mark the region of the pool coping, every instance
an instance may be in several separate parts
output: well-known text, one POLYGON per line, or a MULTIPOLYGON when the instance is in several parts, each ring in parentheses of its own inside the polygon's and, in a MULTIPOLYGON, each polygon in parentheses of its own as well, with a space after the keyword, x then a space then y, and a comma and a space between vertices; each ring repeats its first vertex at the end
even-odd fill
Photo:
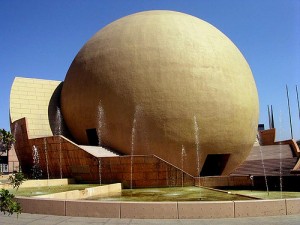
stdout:
POLYGON ((70 200, 40 199, 28 197, 16 197, 16 200, 21 204, 22 212, 26 213, 81 217, 117 218, 148 219, 200 219, 223 218, 230 218, 249 217, 291 215, 300 214, 300 198, 290 199, 260 200, 248 200, 226 201, 208 201, 186 202, 122 202, 79 200, 70 200))

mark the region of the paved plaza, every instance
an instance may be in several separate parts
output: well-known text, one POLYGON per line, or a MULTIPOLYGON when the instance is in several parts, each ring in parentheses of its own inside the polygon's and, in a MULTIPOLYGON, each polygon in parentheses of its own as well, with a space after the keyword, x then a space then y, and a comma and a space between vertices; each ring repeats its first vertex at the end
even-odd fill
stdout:
POLYGON ((36 214, 31 214, 23 213, 18 216, 14 215, 10 216, 0 214, 0 224, 3 225, 87 225, 109 225, 120 224, 139 225, 137 224, 146 225, 164 224, 177 225, 183 225, 187 224, 191 225, 195 224, 200 225, 240 225, 247 224, 254 225, 258 225, 262 224, 267 225, 283 225, 281 224, 290 225, 299 225, 300 221, 300 215, 259 217, 236 218, 218 219, 126 219, 104 218, 77 217, 59 216, 46 215, 36 214))

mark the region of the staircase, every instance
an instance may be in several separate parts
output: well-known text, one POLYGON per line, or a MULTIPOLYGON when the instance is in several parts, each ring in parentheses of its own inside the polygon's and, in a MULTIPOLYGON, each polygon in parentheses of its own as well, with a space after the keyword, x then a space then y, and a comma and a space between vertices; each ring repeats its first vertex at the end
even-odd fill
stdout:
POLYGON ((98 146, 91 146, 83 145, 79 145, 79 147, 88 153, 98 158, 99 157, 115 157, 120 155, 116 153, 105 148, 98 146))
POLYGON ((294 156, 292 151, 289 145, 270 145, 268 146, 255 146, 252 150, 248 157, 231 175, 245 175, 264 176, 264 169, 267 176, 279 176, 281 171, 283 176, 287 176, 291 175, 291 171, 294 167, 297 162, 297 157, 294 156), (262 152, 263 160, 262 162, 261 153, 262 152), (281 162, 281 168, 279 167, 281 162))

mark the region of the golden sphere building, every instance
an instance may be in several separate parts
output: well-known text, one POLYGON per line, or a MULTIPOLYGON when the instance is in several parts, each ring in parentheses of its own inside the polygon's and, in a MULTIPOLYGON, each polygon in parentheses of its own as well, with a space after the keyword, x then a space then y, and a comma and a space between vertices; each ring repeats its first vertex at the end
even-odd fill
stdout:
POLYGON ((192 16, 181 13, 169 11, 150 11, 131 15, 118 20, 110 24, 98 32, 84 45, 75 58, 68 72, 62 89, 61 102, 62 111, 67 125, 75 139, 81 144, 89 144, 86 130, 99 127, 99 122, 103 123, 100 139, 103 145, 116 150, 124 154, 131 154, 133 144, 135 154, 154 154, 180 167, 183 147, 186 153, 185 170, 196 176, 198 160, 201 168, 209 155, 218 155, 209 163, 216 163, 211 167, 218 166, 220 160, 226 160, 222 173, 228 174, 246 158, 253 145, 255 139, 258 117, 258 98, 255 83, 249 66, 237 47, 223 34, 210 24, 192 16), (97 116, 100 107, 104 113, 101 122, 97 116), (134 143, 132 143, 132 131, 135 125, 134 143), (196 141, 197 137, 199 140, 198 159, 196 141), (198 126, 198 137, 194 125, 198 126))

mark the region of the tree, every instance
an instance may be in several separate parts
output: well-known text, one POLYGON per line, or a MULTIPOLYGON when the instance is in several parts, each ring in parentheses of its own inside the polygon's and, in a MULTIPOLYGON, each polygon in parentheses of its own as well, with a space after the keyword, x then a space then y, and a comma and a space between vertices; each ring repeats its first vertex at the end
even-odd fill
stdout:
POLYGON ((14 143, 15 143, 15 139, 13 135, 8 131, 7 131, 4 129, 0 129, 0 156, 9 151, 14 143))
MULTIPOLYGON (((21 213, 21 207, 19 203, 14 200, 14 195, 9 192, 9 190, 4 189, 0 189, 0 211, 4 213, 4 214, 8 213, 8 215, 10 215, 14 213, 18 213, 17 214, 21 213)), ((15 143, 15 139, 13 135, 8 131, 4 129, 0 129, 0 156, 1 156, 9 151, 14 143, 15 143)), ((18 188, 22 183, 25 179, 23 174, 21 173, 17 173, 12 175, 9 177, 10 184, 14 187, 12 188, 18 188)))
MULTIPOLYGON (((0 129, 0 161, 0 165, 2 160, 1 158, 2 158, 1 156, 9 151, 14 143, 15 143, 15 139, 13 135, 8 131, 7 131, 4 129, 0 129)), ((0 174, 2 174, 2 166, 1 164, 0 166, 0 174)))

